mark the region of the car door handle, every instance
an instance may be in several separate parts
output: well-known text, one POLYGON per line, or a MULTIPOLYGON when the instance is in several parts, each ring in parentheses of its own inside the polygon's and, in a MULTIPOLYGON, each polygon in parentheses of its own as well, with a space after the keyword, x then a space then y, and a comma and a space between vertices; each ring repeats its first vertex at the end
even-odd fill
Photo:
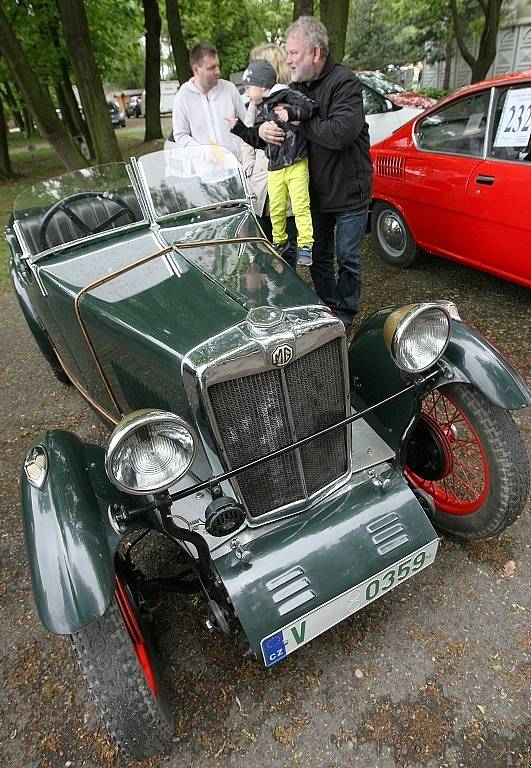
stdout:
POLYGON ((493 185, 496 177, 492 176, 478 175, 476 178, 476 182, 479 184, 489 185, 493 185))

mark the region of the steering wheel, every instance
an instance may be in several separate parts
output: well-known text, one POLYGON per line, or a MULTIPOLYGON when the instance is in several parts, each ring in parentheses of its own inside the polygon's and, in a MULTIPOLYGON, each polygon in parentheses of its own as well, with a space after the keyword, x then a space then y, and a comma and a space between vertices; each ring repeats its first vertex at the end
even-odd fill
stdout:
POLYGON ((51 222, 58 212, 64 213, 80 231, 84 235, 89 235, 96 234, 103 231, 121 215, 126 214, 132 222, 136 220, 136 216, 131 208, 123 199, 118 196, 111 197, 99 192, 82 192, 70 195, 55 204, 48 210, 43 218, 39 228, 38 236, 41 249, 46 250, 52 246, 47 237, 47 232, 51 222), (117 207, 116 212, 109 216, 103 221, 97 225, 92 227, 86 224, 72 209, 71 205, 77 201, 88 199, 97 199, 114 203, 117 207))

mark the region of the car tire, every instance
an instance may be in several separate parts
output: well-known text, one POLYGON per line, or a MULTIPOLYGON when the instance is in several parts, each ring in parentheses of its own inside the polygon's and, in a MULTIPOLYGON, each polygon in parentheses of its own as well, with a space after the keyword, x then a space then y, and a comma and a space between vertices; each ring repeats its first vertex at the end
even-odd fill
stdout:
POLYGON ((472 386, 461 384, 454 384, 431 392, 423 399, 420 418, 407 446, 405 474, 411 484, 431 497, 434 504, 433 523, 437 529, 451 536, 468 540, 487 538, 499 533, 515 521, 526 504, 530 483, 529 464, 525 445, 509 412, 494 405, 472 386))
POLYGON ((375 241, 376 249, 381 258, 390 265, 401 267, 407 267, 411 265, 417 255, 418 247, 401 213, 389 203, 378 201, 373 204, 371 215, 371 228, 375 241))
POLYGON ((71 636, 76 658, 86 683, 88 691, 110 734, 125 756, 140 760, 167 752, 171 746, 173 734, 172 718, 165 687, 156 653, 151 642, 147 638, 145 626, 135 606, 125 580, 117 576, 115 597, 104 615, 94 623, 71 636))
POLYGON ((120 126, 123 128, 127 127, 126 126, 126 122, 125 120, 120 123, 120 126))

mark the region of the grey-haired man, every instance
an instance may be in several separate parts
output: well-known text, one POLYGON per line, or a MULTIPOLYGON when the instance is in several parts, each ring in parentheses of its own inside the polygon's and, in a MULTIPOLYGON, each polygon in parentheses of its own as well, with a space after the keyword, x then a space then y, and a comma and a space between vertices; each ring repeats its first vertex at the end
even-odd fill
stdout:
MULTIPOLYGON (((351 71, 335 62, 329 52, 328 35, 325 26, 314 17, 301 17, 286 30, 287 61, 293 80, 291 87, 298 89, 318 103, 318 115, 300 124, 300 131, 307 140, 314 239, 312 277, 317 294, 349 328, 356 313, 361 289, 361 271, 360 250, 365 231, 372 188, 372 165, 369 150, 369 135, 363 109, 361 85, 351 71), (336 280, 334 266, 334 251, 339 265, 339 273, 336 280)), ((269 143, 282 143, 283 130, 271 121, 260 126, 260 138, 269 143)))

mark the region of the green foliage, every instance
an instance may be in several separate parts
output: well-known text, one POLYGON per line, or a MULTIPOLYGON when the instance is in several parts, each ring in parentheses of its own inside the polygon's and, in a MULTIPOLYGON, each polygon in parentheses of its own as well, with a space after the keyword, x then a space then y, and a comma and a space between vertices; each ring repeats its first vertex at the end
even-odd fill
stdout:
POLYGON ((387 0, 354 0, 349 19, 345 49, 345 63, 354 69, 361 70, 365 69, 369 70, 382 69, 387 65, 419 60, 423 57, 424 41, 417 27, 400 16, 388 6, 387 0))
POLYGON ((436 99, 438 101, 448 95, 452 93, 452 89, 436 88, 423 88, 418 90, 420 94, 430 98, 436 99))
POLYGON ((84 0, 91 34, 93 50, 103 80, 115 82, 119 87, 135 86, 142 84, 144 76, 144 48, 142 42, 144 31, 141 4, 136 0, 84 0))
POLYGON ((218 48, 223 76, 227 77, 230 73, 243 69, 247 64, 250 49, 257 44, 264 42, 279 42, 285 29, 290 24, 293 8, 291 0, 180 0, 179 4, 184 38, 189 49, 198 42, 205 40, 210 42, 218 48))

